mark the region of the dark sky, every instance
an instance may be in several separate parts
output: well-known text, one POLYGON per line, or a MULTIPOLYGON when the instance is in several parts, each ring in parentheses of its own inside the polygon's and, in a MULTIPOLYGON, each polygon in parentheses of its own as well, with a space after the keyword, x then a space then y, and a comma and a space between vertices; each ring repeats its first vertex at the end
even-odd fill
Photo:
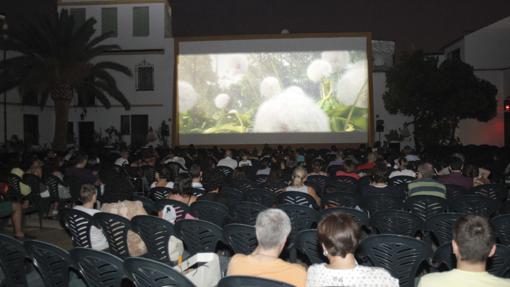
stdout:
MULTIPOLYGON (((397 50, 423 49, 427 52, 439 52, 440 48, 466 34, 510 15, 510 0, 306 0, 169 0, 172 7, 173 32, 175 36, 241 35, 246 34, 278 34, 284 27, 292 33, 334 32, 372 32, 373 39, 397 41, 397 50)), ((14 25, 39 13, 49 14, 55 11, 55 0, 0 0, 0 11, 7 14, 10 22, 14 25)))

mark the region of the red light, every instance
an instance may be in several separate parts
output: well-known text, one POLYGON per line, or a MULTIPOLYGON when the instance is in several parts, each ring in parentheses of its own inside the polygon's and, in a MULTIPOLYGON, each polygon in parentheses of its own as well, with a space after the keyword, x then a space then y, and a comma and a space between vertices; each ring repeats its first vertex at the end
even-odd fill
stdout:
POLYGON ((510 112, 510 104, 505 104, 504 110, 506 111, 504 112, 510 112))

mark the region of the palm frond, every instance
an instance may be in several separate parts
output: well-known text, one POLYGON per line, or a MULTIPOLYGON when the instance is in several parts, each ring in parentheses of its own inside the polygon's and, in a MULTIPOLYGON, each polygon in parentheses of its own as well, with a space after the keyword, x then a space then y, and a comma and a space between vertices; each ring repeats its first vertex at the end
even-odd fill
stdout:
POLYGON ((104 82, 99 81, 95 81, 95 85, 108 94, 108 95, 116 100, 122 104, 126 110, 130 110, 130 104, 126 97, 123 94, 116 86, 111 86, 104 82))

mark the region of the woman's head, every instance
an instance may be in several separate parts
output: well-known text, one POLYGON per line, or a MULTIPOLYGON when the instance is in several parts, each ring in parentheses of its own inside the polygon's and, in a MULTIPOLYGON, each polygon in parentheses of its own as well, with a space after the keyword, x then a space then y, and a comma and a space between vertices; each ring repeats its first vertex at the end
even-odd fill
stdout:
POLYGON ((182 196, 190 196, 193 194, 192 185, 192 180, 190 177, 178 176, 174 184, 173 190, 172 193, 181 195, 182 196))
POLYGON ((300 166, 299 166, 295 168, 292 175, 292 185, 296 186, 300 186, 303 185, 306 179, 307 174, 306 169, 300 166))
POLYGON ((398 160, 398 166, 399 170, 403 170, 407 168, 408 162, 406 158, 404 157, 400 157, 398 160))
POLYGON ((331 213, 325 217, 319 222, 317 230, 319 241, 328 255, 345 257, 348 253, 353 254, 358 246, 360 239, 360 228, 357 222, 349 215, 341 213, 331 213))
POLYGON ((387 183, 388 169, 384 164, 377 164, 376 167, 371 170, 371 179, 373 183, 387 183))

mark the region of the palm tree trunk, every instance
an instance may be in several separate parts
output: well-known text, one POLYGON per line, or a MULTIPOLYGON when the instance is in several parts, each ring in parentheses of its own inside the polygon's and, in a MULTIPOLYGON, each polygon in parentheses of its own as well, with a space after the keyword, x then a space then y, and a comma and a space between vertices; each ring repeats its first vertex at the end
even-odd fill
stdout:
POLYGON ((68 86, 61 86, 53 91, 51 95, 55 105, 55 128, 53 144, 54 149, 61 151, 66 150, 67 140, 67 127, 68 123, 69 111, 70 106, 72 97, 72 88, 68 86))

